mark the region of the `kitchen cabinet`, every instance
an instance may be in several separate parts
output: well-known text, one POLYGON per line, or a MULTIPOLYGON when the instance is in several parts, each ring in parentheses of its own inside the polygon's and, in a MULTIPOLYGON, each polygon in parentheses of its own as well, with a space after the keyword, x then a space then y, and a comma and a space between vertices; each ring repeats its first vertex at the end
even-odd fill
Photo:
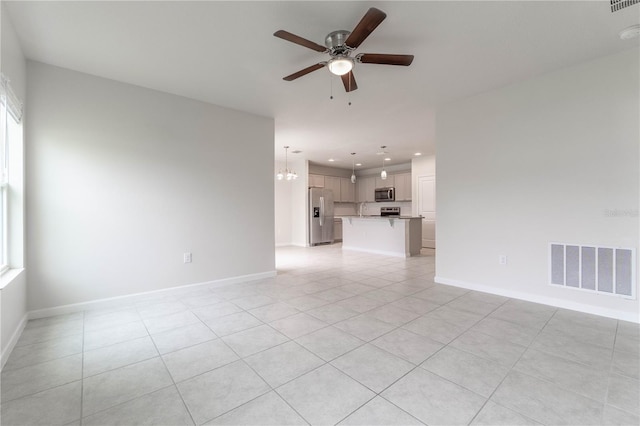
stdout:
POLYGON ((333 197, 335 202, 341 201, 341 191, 340 178, 331 176, 324 176, 324 189, 330 189, 333 193, 333 197))
POLYGON ((358 177, 356 185, 357 195, 357 202, 374 202, 375 198, 376 178, 373 176, 369 176, 365 177, 358 177))
POLYGON ((399 174, 394 174, 395 193, 395 197, 396 201, 410 201, 412 198, 411 173, 403 173, 399 174))
POLYGON ((309 174, 309 187, 317 187, 321 188, 325 187, 325 176, 321 175, 309 174))
POLYGON ((340 201, 343 202, 356 202, 356 185, 351 182, 350 178, 340 178, 340 196, 341 194, 340 201))
POLYGON ((380 188, 393 187, 395 186, 394 181, 394 175, 388 174, 387 179, 383 180, 379 175, 375 177, 375 188, 380 188))

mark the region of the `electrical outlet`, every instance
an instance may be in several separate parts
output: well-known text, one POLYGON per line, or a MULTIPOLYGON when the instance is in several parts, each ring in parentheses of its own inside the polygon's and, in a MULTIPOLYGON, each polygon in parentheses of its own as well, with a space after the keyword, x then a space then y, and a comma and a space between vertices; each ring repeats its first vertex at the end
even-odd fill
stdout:
POLYGON ((192 253, 188 252, 183 254, 183 261, 186 265, 186 263, 191 263, 192 261, 192 253))
POLYGON ((499 264, 502 265, 507 265, 507 255, 499 255, 499 264))

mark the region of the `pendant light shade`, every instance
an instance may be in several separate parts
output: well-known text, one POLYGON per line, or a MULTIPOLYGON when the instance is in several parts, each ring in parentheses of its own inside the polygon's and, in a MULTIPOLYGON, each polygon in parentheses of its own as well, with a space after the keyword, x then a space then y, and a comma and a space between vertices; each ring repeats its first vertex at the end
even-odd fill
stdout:
POLYGON ((288 169, 288 150, 289 146, 284 146, 285 150, 285 168, 283 172, 283 170, 279 170, 276 175, 277 180, 281 180, 285 179, 288 181, 295 180, 299 177, 295 171, 288 169))

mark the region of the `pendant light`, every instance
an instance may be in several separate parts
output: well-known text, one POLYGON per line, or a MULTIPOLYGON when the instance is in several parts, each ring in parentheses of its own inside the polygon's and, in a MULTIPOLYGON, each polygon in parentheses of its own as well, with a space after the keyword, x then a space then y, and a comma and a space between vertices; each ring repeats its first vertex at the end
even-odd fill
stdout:
POLYGON ((354 184, 356 183, 355 166, 355 159, 354 157, 356 153, 354 151, 352 154, 351 152, 352 160, 352 168, 351 183, 354 184))
POLYGON ((282 180, 286 178, 288 181, 297 179, 298 177, 297 173, 295 171, 288 169, 288 152, 289 146, 284 146, 285 150, 285 167, 284 172, 280 169, 276 175, 277 180, 282 180))
MULTIPOLYGON (((387 173, 384 166, 385 166, 385 162, 386 158, 383 157, 382 164, 382 170, 380 176, 382 180, 386 180, 387 178, 387 173)), ((382 151, 377 154, 385 156, 386 152, 385 150, 386 146, 381 146, 382 151)))

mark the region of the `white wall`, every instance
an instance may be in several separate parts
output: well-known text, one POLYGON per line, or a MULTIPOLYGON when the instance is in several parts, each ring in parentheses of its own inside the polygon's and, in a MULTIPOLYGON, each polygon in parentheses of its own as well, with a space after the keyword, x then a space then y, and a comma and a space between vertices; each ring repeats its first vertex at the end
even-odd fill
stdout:
POLYGON ((638 248, 639 232, 637 212, 639 205, 639 51, 632 50, 547 74, 525 82, 482 94, 449 105, 439 111, 437 117, 437 194, 438 206, 436 275, 439 282, 471 287, 615 317, 638 321, 638 301, 552 286, 548 284, 548 245, 551 241, 638 248), (635 211, 635 217, 607 217, 605 211, 615 209, 635 211), (508 266, 498 265, 498 254, 508 255, 508 266))
POLYGON ((27 258, 29 270, 28 301, 31 310, 226 278, 273 272, 275 268, 274 253, 274 199, 273 168, 274 120, 34 62, 28 62, 27 133, 27 258), (193 264, 183 264, 183 252, 193 252, 193 264))
MULTIPOLYGON (((15 268, 3 275, 0 281, 0 346, 1 360, 0 365, 4 364, 26 320, 27 306, 26 298, 27 290, 26 272, 24 268, 24 236, 23 147, 21 143, 19 146, 12 145, 11 157, 8 230, 10 243, 8 250, 10 267, 15 268)), ((4 3, 0 3, 0 70, 10 81, 11 86, 17 96, 24 101, 26 90, 26 61, 19 44, 15 30, 4 8, 4 3)), ((28 117, 22 117, 24 122, 28 117)))

